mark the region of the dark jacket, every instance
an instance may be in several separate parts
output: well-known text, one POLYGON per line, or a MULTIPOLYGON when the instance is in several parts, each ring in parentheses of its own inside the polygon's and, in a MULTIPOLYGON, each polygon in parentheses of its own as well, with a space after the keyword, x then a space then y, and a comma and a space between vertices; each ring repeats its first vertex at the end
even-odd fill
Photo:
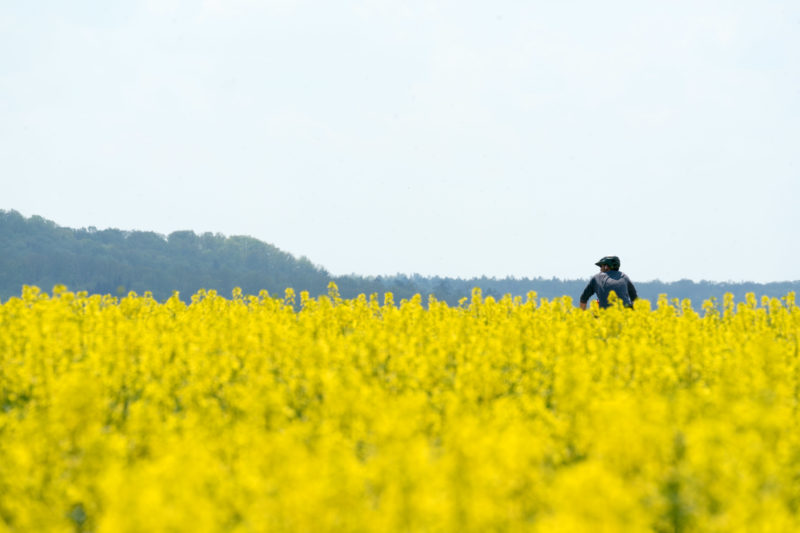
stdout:
POLYGON ((626 307, 632 306, 632 302, 638 298, 636 290, 633 284, 627 275, 617 270, 612 270, 605 272, 601 272, 595 275, 590 281, 584 290, 580 298, 580 303, 586 303, 592 294, 596 294, 598 298, 598 303, 601 308, 605 308, 609 306, 608 299, 610 292, 614 291, 626 307))

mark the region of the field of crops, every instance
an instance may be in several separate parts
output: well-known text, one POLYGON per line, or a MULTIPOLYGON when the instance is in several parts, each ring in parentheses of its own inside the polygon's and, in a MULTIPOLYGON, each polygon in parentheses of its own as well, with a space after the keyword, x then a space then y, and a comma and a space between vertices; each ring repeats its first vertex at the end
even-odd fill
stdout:
POLYGON ((0 305, 0 531, 195 532, 285 532, 743 531, 800 531, 800 361, 798 351, 800 312, 791 293, 783 299, 707 302, 698 314, 686 301, 637 302, 636 308, 580 311, 569 298, 482 298, 479 291, 457 308, 431 299, 393 302, 390 296, 342 300, 332 285, 329 297, 249 295, 199 292, 188 306, 175 297, 161 304, 147 295, 120 298, 72 293, 58 286, 49 295, 32 286, 0 305))

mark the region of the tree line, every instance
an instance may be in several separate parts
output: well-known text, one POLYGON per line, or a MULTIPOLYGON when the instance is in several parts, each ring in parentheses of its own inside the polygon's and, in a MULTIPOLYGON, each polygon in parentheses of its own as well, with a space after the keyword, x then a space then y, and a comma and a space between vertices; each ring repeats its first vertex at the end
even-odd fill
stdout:
MULTIPOLYGON (((98 230, 94 227, 75 229, 63 227, 36 215, 27 218, 15 211, 0 211, 0 299, 4 300, 20 294, 23 285, 35 285, 46 291, 59 284, 66 285, 70 290, 121 296, 133 291, 142 294, 148 291, 158 300, 169 298, 175 291, 185 302, 200 289, 213 290, 228 297, 237 286, 246 294, 257 294, 264 289, 273 295, 283 295, 286 288, 291 287, 298 293, 307 290, 312 297, 328 293, 328 283, 335 282, 342 297, 377 294, 382 298, 389 291, 398 303, 419 293, 425 299, 430 295, 454 305, 471 296, 472 288, 481 287, 484 296, 501 297, 506 294, 522 297, 534 290, 540 297, 553 298, 569 294, 576 302, 588 279, 571 280, 505 277, 456 278, 400 274, 385 276, 334 276, 305 257, 296 258, 272 245, 251 237, 177 231, 164 235, 147 231, 98 230)), ((721 299, 729 291, 741 302, 747 293, 779 297, 800 288, 800 280, 760 284, 682 280, 675 282, 635 281, 640 297, 656 302, 660 294, 667 294, 669 298, 690 299, 696 308, 707 298, 721 299)))

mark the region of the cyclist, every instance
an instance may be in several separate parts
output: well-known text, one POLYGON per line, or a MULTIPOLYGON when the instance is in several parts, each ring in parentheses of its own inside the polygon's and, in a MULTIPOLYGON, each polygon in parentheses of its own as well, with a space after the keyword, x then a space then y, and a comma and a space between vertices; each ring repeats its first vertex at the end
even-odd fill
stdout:
POLYGON ((632 307, 634 301, 638 298, 636 290, 629 277, 619 270, 621 263, 617 256, 605 256, 594 264, 600 267, 600 272, 591 279, 581 295, 580 300, 580 309, 585 310, 588 301, 592 294, 596 294, 600 308, 607 308, 609 304, 608 299, 611 291, 615 292, 617 297, 621 299, 625 307, 632 307))

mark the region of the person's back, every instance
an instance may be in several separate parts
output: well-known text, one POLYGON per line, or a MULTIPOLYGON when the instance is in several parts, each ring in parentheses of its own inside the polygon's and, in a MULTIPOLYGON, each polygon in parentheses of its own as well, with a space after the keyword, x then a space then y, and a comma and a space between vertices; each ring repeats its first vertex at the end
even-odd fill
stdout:
POLYGON ((580 298, 580 305, 581 309, 585 309, 588 301, 592 294, 596 294, 598 299, 598 303, 601 308, 605 308, 609 306, 609 295, 613 291, 626 307, 631 307, 638 296, 635 287, 627 275, 619 271, 620 261, 616 256, 606 256, 595 264, 601 267, 601 271, 592 278, 584 290, 580 298))
POLYGON ((627 285, 631 284, 629 279, 623 272, 611 270, 607 272, 601 272, 595 275, 591 283, 594 283, 595 292, 598 299, 598 303, 601 308, 605 308, 609 306, 608 298, 611 292, 615 292, 618 298, 622 300, 623 305, 628 306, 632 306, 632 299, 627 285))

